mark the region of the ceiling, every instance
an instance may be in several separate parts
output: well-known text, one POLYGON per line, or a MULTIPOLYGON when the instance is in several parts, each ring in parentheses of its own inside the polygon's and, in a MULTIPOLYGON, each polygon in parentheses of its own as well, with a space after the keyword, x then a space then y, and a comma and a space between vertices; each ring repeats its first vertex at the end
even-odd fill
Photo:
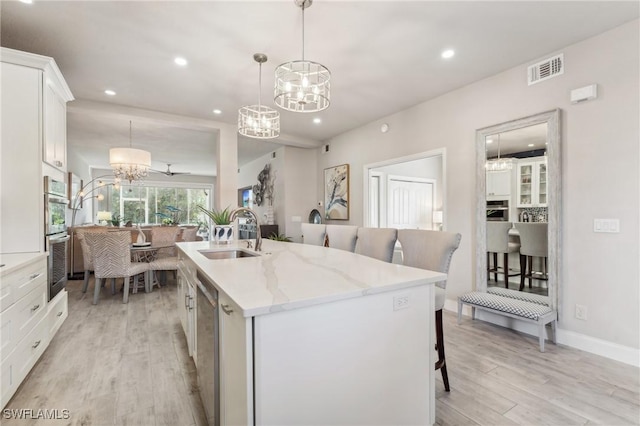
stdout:
MULTIPOLYGON (((129 145, 129 120, 133 121, 132 146, 151 150, 154 168, 164 170, 169 162, 173 170, 205 175, 215 175, 216 123, 235 124, 240 106, 258 103, 258 67, 252 57, 257 51, 267 54, 270 60, 262 66, 262 102, 272 106, 274 69, 278 64, 301 57, 302 14, 292 1, 130 1, 35 1, 31 4, 5 0, 1 4, 1 46, 54 57, 77 101, 69 104, 68 147, 94 167, 108 167, 108 147, 129 145), (145 119, 150 111, 173 115, 172 122, 145 119), (180 67, 172 62, 177 55, 188 59, 188 66, 180 67), (116 90, 116 96, 105 96, 104 89, 116 90), (193 121, 212 123, 208 126, 192 126, 193 121), (213 108, 223 111, 214 116, 213 108)), ((638 18, 638 2, 558 1, 463 2, 451 1, 341 1, 317 0, 305 13, 305 59, 322 63, 332 71, 331 107, 314 115, 281 111, 282 137, 270 142, 239 138, 239 166, 284 144, 312 147, 329 138, 515 66, 539 60, 561 48, 638 18), (445 60, 439 56, 446 47, 456 50, 455 57, 445 60), (318 125, 311 121, 316 117, 323 121, 318 125)))

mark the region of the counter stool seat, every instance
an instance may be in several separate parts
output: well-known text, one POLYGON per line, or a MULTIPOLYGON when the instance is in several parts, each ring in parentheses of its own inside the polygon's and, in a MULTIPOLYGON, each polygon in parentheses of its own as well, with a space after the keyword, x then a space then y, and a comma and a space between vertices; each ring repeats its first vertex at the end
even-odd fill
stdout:
POLYGON ((519 252, 520 247, 520 243, 509 241, 509 231, 513 226, 513 222, 500 222, 488 221, 486 226, 487 232, 487 270, 488 274, 494 273, 494 280, 498 283, 498 275, 500 271, 498 264, 498 254, 503 254, 503 263, 502 274, 504 274, 505 284, 505 289, 510 286, 508 280, 510 276, 514 276, 521 275, 521 272, 509 274, 509 254, 519 252), (491 266, 491 255, 493 255, 493 266, 491 266))

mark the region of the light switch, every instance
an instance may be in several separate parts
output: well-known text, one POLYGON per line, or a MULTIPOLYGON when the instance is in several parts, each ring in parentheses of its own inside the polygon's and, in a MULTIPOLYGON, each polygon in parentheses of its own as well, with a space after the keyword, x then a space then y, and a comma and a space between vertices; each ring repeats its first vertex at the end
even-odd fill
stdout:
POLYGON ((595 218, 594 221, 594 232, 605 233, 620 233, 620 224, 619 219, 599 219, 595 218))

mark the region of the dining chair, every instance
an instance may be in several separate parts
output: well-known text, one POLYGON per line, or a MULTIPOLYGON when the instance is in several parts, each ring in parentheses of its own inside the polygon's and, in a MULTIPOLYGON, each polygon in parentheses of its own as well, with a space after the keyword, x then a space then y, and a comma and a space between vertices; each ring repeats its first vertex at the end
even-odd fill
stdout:
POLYGON ((144 262, 132 262, 130 253, 131 236, 130 232, 86 233, 84 236, 91 250, 93 260, 95 280, 93 304, 97 304, 99 298, 102 279, 112 278, 112 294, 115 294, 115 278, 123 278, 124 282, 124 288, 123 303, 128 303, 129 292, 130 286, 129 282, 131 277, 135 277, 134 281, 134 290, 137 290, 138 285, 139 275, 143 274, 145 278, 145 288, 148 288, 148 282, 146 279, 146 273, 149 268, 149 264, 144 262))
MULTIPOLYGON (((404 265, 444 273, 448 273, 453 254, 460 245, 461 234, 441 231, 402 229, 398 231, 398 240, 402 248, 404 265)), ((435 289, 435 307, 436 345, 438 353, 438 360, 435 365, 435 369, 441 369, 445 390, 450 391, 445 355, 442 313, 445 302, 445 292, 447 280, 436 283, 435 289)))
POLYGON ((494 279, 497 284, 499 271, 498 262, 498 254, 503 254, 503 271, 505 282, 505 288, 509 288, 509 277, 514 276, 521 275, 521 272, 512 274, 509 274, 509 254, 518 252, 520 248, 520 242, 509 242, 509 230, 513 228, 513 222, 486 221, 487 257, 487 267, 488 275, 494 273, 494 279), (490 259, 493 256, 493 266, 491 266, 490 259))
POLYGON ((520 266, 521 270, 520 291, 524 290, 524 282, 527 277, 529 281, 529 288, 532 288, 532 279, 547 280, 548 278, 546 268, 548 253, 548 224, 544 222, 534 222, 532 223, 518 222, 514 224, 520 236, 520 266), (541 271, 533 272, 533 257, 541 257, 541 271))
POLYGON ((182 239, 181 239, 183 242, 187 242, 196 241, 197 232, 198 228, 196 227, 192 227, 190 228, 184 228, 182 232, 182 239))
POLYGON ((360 254, 390 263, 392 262, 397 236, 398 229, 392 228, 377 228, 359 227, 357 230, 357 238, 355 252, 360 254))
POLYGON ((89 245, 83 235, 88 232, 95 233, 103 233, 107 230, 103 227, 91 227, 90 230, 84 230, 81 228, 76 228, 74 231, 76 237, 80 244, 83 259, 84 279, 82 290, 83 294, 87 292, 91 272, 94 271, 93 259, 91 249, 89 245))
POLYGON ((325 246, 326 234, 326 225, 322 224, 302 223, 301 228, 303 240, 303 244, 313 245, 320 246, 325 246))
POLYGON ((166 244, 172 247, 158 249, 157 258, 149 263, 149 275, 150 291, 156 285, 160 286, 160 281, 153 277, 154 271, 173 271, 175 279, 177 271, 178 259, 174 245, 179 233, 179 228, 174 226, 169 227, 161 226, 151 228, 151 241, 152 245, 159 245, 166 244))
POLYGON ((358 227, 351 225, 326 225, 327 246, 333 248, 354 252, 356 244, 358 227))

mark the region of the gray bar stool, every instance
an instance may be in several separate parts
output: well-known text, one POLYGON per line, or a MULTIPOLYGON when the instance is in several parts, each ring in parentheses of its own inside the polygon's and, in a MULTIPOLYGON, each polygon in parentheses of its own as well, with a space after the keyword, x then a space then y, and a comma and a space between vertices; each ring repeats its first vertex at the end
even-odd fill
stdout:
POLYGON ((326 225, 322 224, 302 223, 301 226, 302 235, 304 244, 320 246, 324 246, 326 238, 326 225))
POLYGON ((520 234, 520 262, 522 275, 519 289, 521 292, 524 288, 524 282, 525 278, 529 278, 529 288, 532 288, 532 278, 543 280, 548 280, 546 268, 548 253, 548 223, 519 223, 514 225, 520 234), (542 271, 533 272, 533 257, 538 257, 542 259, 542 271))
POLYGON ((494 272, 494 279, 497 284, 499 271, 498 262, 498 254, 503 254, 503 271, 505 282, 505 288, 509 288, 508 277, 513 276, 522 275, 519 273, 509 274, 509 264, 508 259, 510 253, 517 253, 520 248, 520 243, 513 242, 509 242, 509 237, 508 232, 513 226, 513 222, 488 221, 486 226, 487 232, 487 270, 489 274, 494 272), (493 256, 493 267, 490 261, 491 253, 493 256))

